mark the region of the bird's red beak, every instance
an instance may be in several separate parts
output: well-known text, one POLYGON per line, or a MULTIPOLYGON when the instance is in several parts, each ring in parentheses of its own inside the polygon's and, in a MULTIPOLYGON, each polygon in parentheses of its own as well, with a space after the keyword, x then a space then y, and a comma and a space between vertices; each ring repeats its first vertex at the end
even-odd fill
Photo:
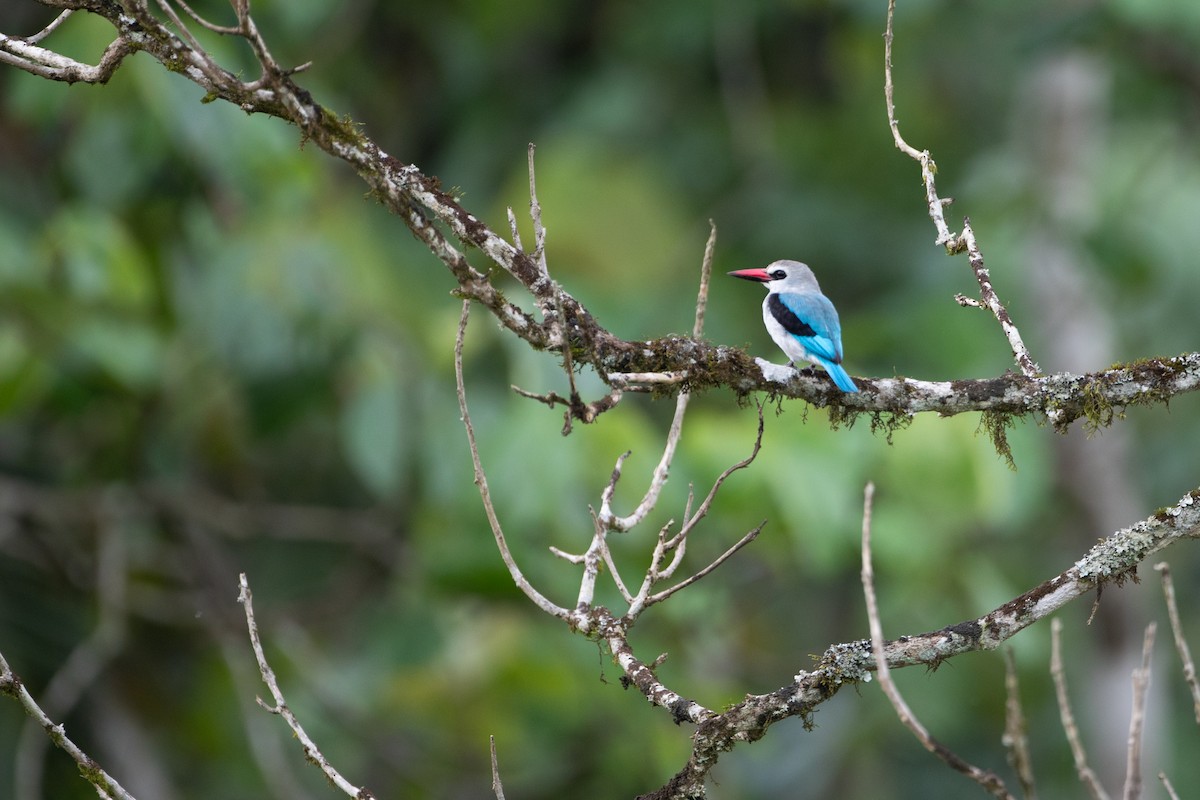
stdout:
POLYGON ((751 269, 747 269, 731 271, 727 273, 730 276, 760 282, 768 282, 772 279, 766 269, 760 268, 755 268, 751 269))

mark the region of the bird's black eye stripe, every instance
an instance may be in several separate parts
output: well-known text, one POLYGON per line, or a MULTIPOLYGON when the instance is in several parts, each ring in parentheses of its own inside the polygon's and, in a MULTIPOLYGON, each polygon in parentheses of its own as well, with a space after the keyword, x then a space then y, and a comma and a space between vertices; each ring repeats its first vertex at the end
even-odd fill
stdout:
POLYGON ((786 277, 786 272, 782 270, 775 270, 771 275, 772 279, 778 280, 786 277))

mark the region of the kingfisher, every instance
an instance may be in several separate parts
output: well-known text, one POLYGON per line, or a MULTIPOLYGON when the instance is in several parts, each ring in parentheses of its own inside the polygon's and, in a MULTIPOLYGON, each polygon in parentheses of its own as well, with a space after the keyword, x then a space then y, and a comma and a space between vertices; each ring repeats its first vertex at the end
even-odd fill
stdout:
POLYGON ((858 392, 857 386, 841 365, 843 355, 839 317, 833 304, 821 291, 815 275, 805 263, 789 260, 778 260, 763 268, 729 271, 730 276, 763 283, 769 294, 763 303, 763 317, 765 326, 774 341, 789 358, 789 366, 794 366, 797 361, 807 361, 824 369, 842 392, 858 392))

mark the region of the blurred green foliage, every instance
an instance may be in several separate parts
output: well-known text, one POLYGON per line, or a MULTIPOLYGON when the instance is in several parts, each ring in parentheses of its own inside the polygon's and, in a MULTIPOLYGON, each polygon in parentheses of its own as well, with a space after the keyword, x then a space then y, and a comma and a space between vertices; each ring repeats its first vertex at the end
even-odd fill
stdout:
MULTIPOLYGON (((657 787, 685 762, 689 732, 626 690, 603 652, 537 613, 514 588, 497 555, 476 494, 453 388, 452 349, 459 308, 450 277, 348 172, 277 121, 242 114, 139 54, 102 87, 57 85, 4 67, 0 82, 0 648, 36 696, 104 619, 94 678, 61 703, 68 732, 141 797, 330 796, 279 722, 253 705, 259 687, 235 601, 237 572, 249 572, 268 649, 292 705, 335 765, 381 797, 490 797, 487 736, 494 733, 509 797, 627 797, 657 787)), ((789 257, 809 261, 840 310, 850 373, 938 380, 999 375, 1013 365, 996 323, 951 301, 974 287, 967 265, 935 249, 916 166, 893 149, 881 97, 884 1, 396 3, 296 1, 256 6, 258 25, 284 63, 315 62, 299 82, 394 154, 459 188, 465 206, 498 229, 528 206, 525 143, 535 141, 551 272, 613 332, 630 339, 688 331, 708 219, 718 225, 718 271, 789 257)), ((1138 505, 1104 528, 1067 486, 1073 467, 1058 436, 1028 419, 1011 431, 1016 473, 997 457, 975 418, 919 418, 888 442, 865 424, 831 431, 822 411, 770 403, 759 461, 730 479, 688 554, 698 568, 764 518, 764 535, 711 577, 647 614, 633 635, 641 656, 670 652, 659 673, 667 684, 713 708, 784 684, 829 644, 866 635, 857 571, 862 485, 876 481, 876 569, 888 633, 920 632, 979 615, 1070 565, 1091 542, 1197 486, 1197 398, 1182 397, 1119 422, 1129 446, 1117 470, 1138 505)), ((1105 75, 1103 111, 1086 177, 1090 212, 1056 229, 1079 259, 1117 361, 1198 349, 1194 255, 1199 249, 1200 11, 1166 0, 995 4, 903 2, 896 23, 897 111, 908 141, 935 154, 952 224, 970 213, 998 289, 1046 370, 1056 328, 1033 289, 1042 258, 1029 232, 1048 217, 1031 148, 1053 132, 1029 128, 1022 89, 1056 58, 1080 54, 1105 75)), ((500 517, 530 579, 560 603, 572 603, 579 573, 546 550, 585 548, 590 514, 620 452, 634 450, 618 489, 619 509, 634 507, 657 460, 673 403, 629 397, 595 424, 560 437, 561 416, 510 391, 565 391, 561 365, 514 342, 477 310, 466 343, 467 394, 500 517)), ((811 734, 792 720, 721 760, 711 792, 715 798, 966 796, 973 788, 931 759, 903 732, 874 686, 822 705, 811 734)), ((1074 694, 1107 778, 1119 774, 1128 696, 1096 677, 1135 654, 1145 620, 1163 617, 1153 581, 1108 593, 1090 629, 1082 606, 1065 611, 1074 694)), ((928 727, 967 758, 1003 772, 1003 667, 995 654, 896 676, 928 727)), ((649 527, 613 542, 627 579, 645 562, 648 536, 752 447, 755 409, 713 392, 694 401, 670 484, 649 527)), ((1079 796, 1046 677, 1048 630, 1042 625, 1014 640, 1043 796, 1079 796)), ((1145 769, 1167 771, 1178 788, 1200 786, 1195 725, 1162 627, 1145 769)), ((706 335, 780 361, 759 322, 760 292, 714 278, 706 335)), ((1 710, 0 786, 9 787, 34 738, 13 704, 1 710)), ((46 45, 93 62, 109 39, 103 22, 74 17, 46 45)), ((43 797, 91 796, 63 755, 45 758, 43 797)), ((30 35, 51 16, 26 0, 0 9, 0 31, 30 35)), ((1200 593, 1200 559, 1182 547, 1170 553, 1185 604, 1200 593)), ((233 40, 203 36, 227 64, 254 74, 248 53, 233 40)), ((195 6, 219 21, 230 14, 215 0, 195 6)), ((579 385, 596 397, 601 384, 585 373, 579 385)), ((1090 459, 1106 433, 1075 451, 1090 459)))

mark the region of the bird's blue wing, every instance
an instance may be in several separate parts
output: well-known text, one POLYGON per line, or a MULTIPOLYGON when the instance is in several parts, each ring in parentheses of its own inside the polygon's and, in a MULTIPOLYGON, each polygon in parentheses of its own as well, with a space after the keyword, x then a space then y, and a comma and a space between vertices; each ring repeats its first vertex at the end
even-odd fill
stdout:
POLYGON ((829 299, 822 294, 777 293, 769 296, 768 301, 770 310, 775 319, 813 355, 838 365, 842 360, 842 349, 840 323, 835 309, 829 299))

